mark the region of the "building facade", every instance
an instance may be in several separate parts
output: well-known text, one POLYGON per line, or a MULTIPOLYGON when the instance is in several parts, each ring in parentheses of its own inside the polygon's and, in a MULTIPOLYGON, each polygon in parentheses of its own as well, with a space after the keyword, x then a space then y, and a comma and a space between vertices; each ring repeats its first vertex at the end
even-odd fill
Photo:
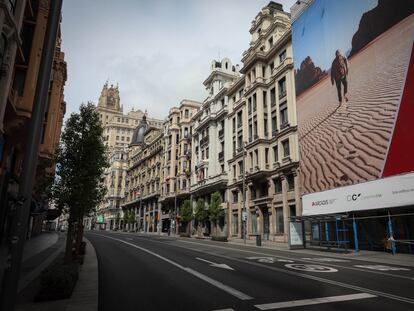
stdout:
MULTIPOLYGON (((211 198, 211 194, 217 191, 221 194, 222 205, 227 215, 227 201, 228 165, 228 161, 231 157, 230 150, 227 146, 230 143, 228 115, 228 89, 240 75, 238 71, 238 66, 233 65, 227 57, 220 61, 213 60, 210 69, 210 74, 203 83, 208 93, 208 97, 204 101, 199 111, 192 117, 191 121, 193 126, 192 141, 192 158, 193 168, 191 176, 191 193, 194 205, 198 199, 203 199, 207 207, 211 198)), ((209 234, 211 231, 211 225, 208 221, 203 231, 209 234)), ((225 227, 226 221, 225 220, 223 225, 218 227, 223 231, 227 231, 225 227)))
POLYGON ((299 193, 297 125, 290 25, 290 15, 283 11, 281 4, 271 2, 268 6, 264 7, 254 20, 250 29, 252 37, 249 49, 243 53, 243 66, 240 71, 244 76, 233 84, 228 91, 229 103, 230 145, 232 156, 229 160, 229 218, 230 237, 242 237, 242 219, 247 219, 247 238, 261 234, 262 239, 282 242, 286 242, 289 217, 302 214, 299 193), (246 192, 246 213, 243 217, 243 175, 245 176, 246 192))
MULTIPOLYGON (((143 118, 145 114, 143 111, 133 109, 129 112, 125 114, 123 112, 123 107, 121 104, 119 89, 118 85, 110 85, 106 82, 104 85, 99 98, 97 107, 104 130, 103 134, 105 143, 110 149, 127 147, 131 142, 132 136, 135 129, 143 118)), ((158 128, 161 128, 163 121, 147 117, 147 121, 150 126, 158 128)))
MULTIPOLYGON (((1 31, 0 46, 0 158, 0 241, 7 237, 11 218, 11 208, 16 202, 26 143, 29 136, 29 127, 36 88, 49 11, 49 1, 32 1, 8 1, 3 3, 0 8, 0 27, 1 31)), ((41 186, 54 171, 54 167, 49 160, 59 142, 62 124, 66 106, 63 95, 66 78, 66 63, 64 59, 64 54, 61 50, 61 37, 59 29, 56 44, 46 113, 44 121, 35 186, 33 193, 29 232, 33 234, 40 232, 43 220, 47 215, 47 203, 41 197, 43 190, 41 186)))
POLYGON ((165 232, 169 231, 178 232, 179 228, 179 207, 184 200, 190 198, 190 180, 192 163, 191 149, 192 118, 200 109, 202 105, 198 102, 189 100, 183 100, 178 107, 171 108, 168 117, 164 122, 163 133, 163 157, 162 168, 161 191, 159 201, 161 205, 161 230, 165 232))
POLYGON ((127 174, 127 192, 123 204, 123 209, 133 213, 135 217, 135 222, 129 226, 132 229, 141 232, 160 232, 161 228, 160 218, 161 212, 161 207, 159 201, 162 177, 163 147, 163 132, 161 129, 149 126, 144 118, 140 123, 135 132, 134 137, 129 150, 129 158, 127 174))
POLYGON ((123 221, 124 214, 121 206, 125 199, 126 191, 129 146, 133 143, 135 130, 145 118, 145 124, 155 128, 161 128, 163 121, 152 118, 147 118, 146 114, 140 110, 132 110, 126 114, 123 113, 123 106, 121 105, 120 94, 118 86, 110 85, 106 82, 103 87, 98 101, 97 110, 100 116, 103 128, 103 136, 107 149, 110 166, 105 171, 105 177, 104 182, 106 190, 106 194, 98 209, 97 213, 98 225, 107 229, 114 229, 119 228, 123 221))

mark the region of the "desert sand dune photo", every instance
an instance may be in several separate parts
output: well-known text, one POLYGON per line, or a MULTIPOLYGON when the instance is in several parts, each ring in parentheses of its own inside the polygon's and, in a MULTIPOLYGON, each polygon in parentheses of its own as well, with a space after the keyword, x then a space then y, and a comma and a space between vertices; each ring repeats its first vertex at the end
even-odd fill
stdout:
POLYGON ((363 49, 349 59, 348 90, 349 101, 339 104, 335 85, 331 84, 330 77, 327 75, 315 85, 301 94, 297 100, 299 132, 299 140, 301 145, 302 173, 303 193, 326 190, 334 187, 348 185, 377 178, 381 175, 402 92, 404 85, 412 47, 412 38, 414 31, 414 15, 411 15, 378 37, 363 49))

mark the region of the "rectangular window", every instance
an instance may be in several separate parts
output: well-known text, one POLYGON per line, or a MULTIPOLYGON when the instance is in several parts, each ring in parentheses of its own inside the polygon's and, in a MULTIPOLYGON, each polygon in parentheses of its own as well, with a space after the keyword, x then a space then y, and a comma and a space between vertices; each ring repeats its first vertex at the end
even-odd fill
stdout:
POLYGON ((281 193, 282 191, 282 183, 281 178, 277 178, 273 180, 275 189, 275 193, 281 193))
POLYGON ((273 115, 272 116, 272 132, 274 135, 277 131, 277 118, 275 114, 273 115))
POLYGON ((279 62, 281 63, 285 60, 287 55, 286 50, 285 50, 279 54, 279 62))
POLYGON ((294 178, 293 174, 290 174, 286 176, 287 183, 288 187, 288 191, 293 191, 295 187, 294 184, 294 178))
POLYGON ((242 111, 240 111, 237 115, 237 126, 239 129, 242 125, 242 111))
POLYGON ((273 154, 274 162, 278 162, 279 161, 278 150, 278 145, 277 145, 273 147, 273 154))
POLYGON ((267 105, 267 92, 265 91, 263 91, 263 107, 266 113, 267 105))
POLYGON ((272 107, 276 105, 276 92, 275 88, 272 88, 270 91, 270 102, 272 107))
POLYGON ((257 109, 257 99, 256 94, 257 93, 253 94, 252 99, 253 111, 254 113, 257 109))
POLYGON ((283 207, 278 207, 280 208, 276 208, 276 233, 279 234, 283 234, 284 232, 284 220, 283 211, 283 207))
POLYGON ((284 157, 288 157, 290 155, 289 140, 290 139, 287 139, 283 141, 282 144, 283 149, 284 157))
POLYGON ((268 164, 269 162, 269 148, 265 148, 265 163, 268 164))
POLYGON ((290 212, 289 216, 296 216, 296 206, 294 205, 289 205, 289 214, 290 212))
POLYGON ((253 234, 257 234, 257 219, 256 212, 254 211, 252 212, 251 213, 251 233, 253 234))
POLYGON ((288 113, 287 106, 286 102, 280 106, 280 114, 281 128, 285 128, 288 124, 288 113))
POLYGON ((233 191, 232 193, 233 197, 233 203, 237 203, 238 201, 238 192, 237 191, 233 191))
POLYGON ((238 163, 240 175, 242 175, 244 171, 243 168, 243 162, 241 161, 238 163))
POLYGON ((279 98, 279 99, 285 97, 286 95, 286 79, 285 77, 281 79, 278 82, 279 98))
POLYGON ((244 148, 243 147, 242 135, 239 135, 238 138, 238 148, 240 149, 244 148))

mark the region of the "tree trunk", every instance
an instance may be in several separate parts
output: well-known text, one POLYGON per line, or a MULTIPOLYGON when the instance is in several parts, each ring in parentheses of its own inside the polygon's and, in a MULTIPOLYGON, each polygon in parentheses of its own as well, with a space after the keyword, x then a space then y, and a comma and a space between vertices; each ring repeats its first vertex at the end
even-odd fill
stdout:
POLYGON ((78 221, 78 224, 76 232, 75 241, 74 259, 77 260, 79 255, 80 246, 83 238, 84 228, 83 222, 81 221, 82 220, 78 221))
POLYGON ((69 263, 72 262, 73 259, 72 252, 73 245, 74 225, 72 222, 69 222, 66 240, 65 257, 65 263, 69 263))

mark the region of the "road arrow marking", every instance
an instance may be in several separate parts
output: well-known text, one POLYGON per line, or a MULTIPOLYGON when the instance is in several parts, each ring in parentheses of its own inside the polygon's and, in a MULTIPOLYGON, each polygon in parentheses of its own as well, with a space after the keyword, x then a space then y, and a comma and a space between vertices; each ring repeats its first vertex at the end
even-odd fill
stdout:
POLYGON ((149 250, 132 243, 127 242, 123 240, 115 238, 105 235, 93 233, 89 233, 92 235, 99 236, 103 238, 111 239, 125 244, 140 250, 147 253, 180 269, 214 286, 236 297, 241 300, 250 300, 254 298, 229 286, 211 278, 192 269, 181 265, 180 264, 158 254, 149 250))
POLYGON ((257 260, 258 262, 265 263, 269 263, 282 262, 292 263, 294 262, 293 260, 283 259, 279 259, 272 257, 246 257, 246 259, 253 260, 257 260))
POLYGON ((235 270, 226 264, 220 264, 209 261, 198 257, 194 258, 201 261, 203 261, 210 264, 210 266, 220 268, 231 270, 235 270))

